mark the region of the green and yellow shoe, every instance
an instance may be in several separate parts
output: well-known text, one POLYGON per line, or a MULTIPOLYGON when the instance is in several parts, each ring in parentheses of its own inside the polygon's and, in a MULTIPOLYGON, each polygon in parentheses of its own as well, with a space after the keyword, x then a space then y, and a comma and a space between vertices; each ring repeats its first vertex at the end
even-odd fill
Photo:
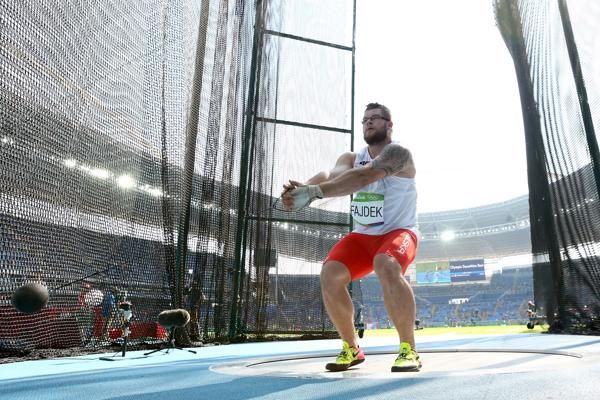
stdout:
POLYGON ((392 372, 404 372, 419 371, 422 365, 419 359, 419 355, 416 351, 412 349, 410 344, 406 342, 402 342, 400 345, 400 351, 398 356, 396 359, 394 364, 391 369, 392 372))
POLYGON ((346 341, 343 341, 343 348, 342 350, 336 359, 335 363, 330 363, 326 364, 326 369, 334 372, 343 371, 353 366, 361 363, 365 360, 365 356, 363 351, 359 347, 358 349, 350 346, 346 341))

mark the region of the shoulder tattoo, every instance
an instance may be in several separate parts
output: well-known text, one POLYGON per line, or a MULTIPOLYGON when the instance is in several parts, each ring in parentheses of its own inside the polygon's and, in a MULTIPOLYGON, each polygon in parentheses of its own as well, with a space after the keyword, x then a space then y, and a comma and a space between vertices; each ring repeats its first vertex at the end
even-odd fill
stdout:
POLYGON ((385 171, 386 175, 394 175, 403 170, 409 162, 411 155, 407 149, 397 144, 389 144, 384 149, 371 163, 372 168, 377 169, 381 169, 385 171))

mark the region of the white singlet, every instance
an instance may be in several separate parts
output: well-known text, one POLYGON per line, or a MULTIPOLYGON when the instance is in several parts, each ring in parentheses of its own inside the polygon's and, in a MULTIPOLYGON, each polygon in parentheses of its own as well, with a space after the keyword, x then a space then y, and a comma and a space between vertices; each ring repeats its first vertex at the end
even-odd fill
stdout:
MULTIPOLYGON (((372 235, 382 235, 396 229, 408 229, 414 231, 418 238, 416 226, 417 222, 416 202, 417 195, 415 179, 395 176, 387 176, 382 179, 361 188, 354 194, 350 211, 354 221, 354 232, 372 235)), ((361 167, 373 161, 368 151, 368 147, 365 147, 356 154, 354 167, 361 167)))

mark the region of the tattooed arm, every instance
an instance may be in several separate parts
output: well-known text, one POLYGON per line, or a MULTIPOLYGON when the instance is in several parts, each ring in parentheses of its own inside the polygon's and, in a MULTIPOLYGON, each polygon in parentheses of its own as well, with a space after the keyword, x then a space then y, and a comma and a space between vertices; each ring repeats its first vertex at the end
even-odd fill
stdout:
POLYGON ((360 188, 390 175, 409 178, 413 178, 416 173, 411 154, 408 150, 397 144, 391 143, 385 147, 381 154, 370 163, 363 167, 353 168, 330 180, 322 183, 319 185, 322 192, 322 197, 334 197, 346 195, 356 192, 360 188))
POLYGON ((411 154, 409 150, 397 144, 393 143, 386 146, 380 155, 373 160, 370 168, 383 170, 388 177, 392 175, 411 178, 415 176, 415 169, 411 154))

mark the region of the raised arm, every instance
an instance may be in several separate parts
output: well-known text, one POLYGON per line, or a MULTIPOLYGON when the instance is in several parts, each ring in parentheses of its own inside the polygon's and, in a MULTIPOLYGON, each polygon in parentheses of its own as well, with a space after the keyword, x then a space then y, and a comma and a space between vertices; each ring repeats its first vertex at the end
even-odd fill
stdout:
POLYGON ((411 154, 406 148, 394 143, 390 143, 383 150, 372 162, 362 167, 353 168, 354 156, 348 169, 344 161, 343 155, 336 166, 328 175, 317 174, 304 184, 294 181, 289 181, 289 184, 284 185, 283 203, 290 210, 298 209, 307 205, 317 198, 345 196, 355 192, 365 186, 389 175, 409 178, 413 178, 416 173, 411 154))
POLYGON ((395 143, 391 143, 385 147, 383 151, 370 163, 362 167, 355 168, 346 171, 337 177, 319 185, 322 192, 322 197, 333 197, 347 195, 355 192, 364 186, 390 175, 402 177, 413 178, 416 173, 413 160, 409 150, 395 143))
POLYGON ((333 179, 337 177, 343 173, 353 168, 354 161, 356 156, 355 153, 350 152, 346 152, 340 156, 336 162, 335 166, 328 172, 321 172, 308 180, 305 184, 319 184, 326 181, 333 179))
POLYGON ((304 183, 298 182, 300 181, 291 180, 283 185, 285 191, 292 189, 301 185, 316 185, 335 178, 348 170, 352 169, 355 158, 355 153, 350 152, 346 152, 339 157, 334 167, 329 171, 322 171, 313 176, 304 183))

